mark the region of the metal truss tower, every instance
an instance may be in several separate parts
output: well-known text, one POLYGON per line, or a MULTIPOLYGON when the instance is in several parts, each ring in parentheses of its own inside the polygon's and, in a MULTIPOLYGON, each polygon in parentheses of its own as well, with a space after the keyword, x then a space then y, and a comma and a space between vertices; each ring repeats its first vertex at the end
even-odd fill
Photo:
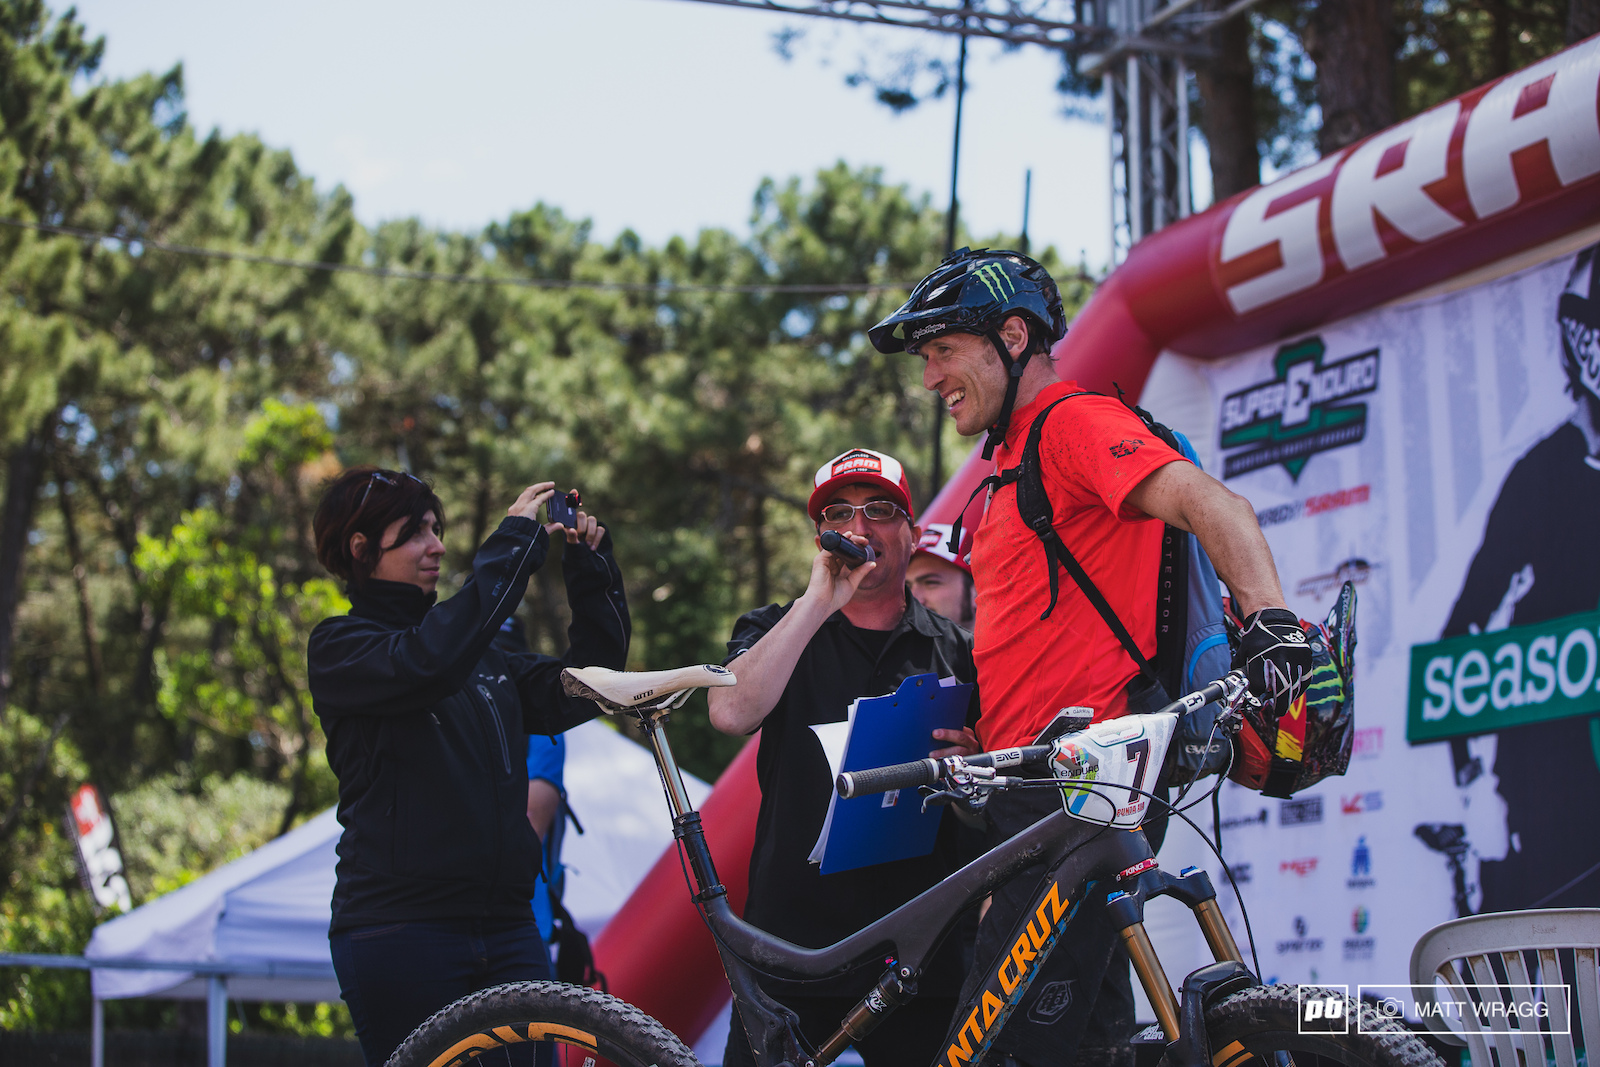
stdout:
POLYGON ((1227 8, 1206 10, 1209 0, 966 0, 772 0, 692 0, 701 3, 970 37, 987 37, 1015 44, 1036 44, 1066 53, 1084 78, 1101 78, 1110 134, 1112 246, 1113 263, 1120 262, 1137 241, 1191 212, 1189 88, 1190 60, 1209 54, 1199 35, 1205 29, 1252 6, 1257 0, 1238 0, 1227 8))

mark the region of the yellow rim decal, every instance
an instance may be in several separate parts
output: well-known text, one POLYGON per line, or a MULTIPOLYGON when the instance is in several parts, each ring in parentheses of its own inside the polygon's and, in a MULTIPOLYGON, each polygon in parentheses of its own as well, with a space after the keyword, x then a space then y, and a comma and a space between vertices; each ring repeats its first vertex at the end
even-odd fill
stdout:
POLYGON ((465 1059, 470 1060, 489 1050, 502 1047, 508 1043, 560 1039, 579 1045, 591 1052, 598 1052, 597 1039, 592 1034, 564 1025, 548 1023, 530 1023, 527 1027, 527 1036, 523 1037, 509 1026, 494 1027, 493 1035, 486 1033, 474 1034, 458 1042, 431 1063, 429 1067, 451 1067, 465 1059))
POLYGON ((529 1023, 527 1034, 529 1040, 543 1040, 553 1038, 559 1038, 585 1046, 591 1051, 597 1051, 597 1040, 593 1034, 563 1025, 549 1023, 543 1024, 529 1023))
POLYGON ((445 1067, 456 1062, 458 1058, 464 1054, 470 1057, 493 1048, 502 1047, 502 1043, 491 1036, 484 1034, 474 1034, 457 1043, 431 1063, 429 1067, 445 1067))
POLYGON ((1239 1041, 1234 1041, 1218 1052, 1213 1055, 1213 1067, 1228 1067, 1249 1054, 1239 1041))

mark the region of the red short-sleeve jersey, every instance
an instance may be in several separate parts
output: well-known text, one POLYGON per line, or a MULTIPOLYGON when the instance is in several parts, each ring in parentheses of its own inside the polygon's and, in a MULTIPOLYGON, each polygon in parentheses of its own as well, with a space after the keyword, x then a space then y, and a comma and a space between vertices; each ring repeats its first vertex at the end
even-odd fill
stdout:
MULTIPOLYGON (((1126 712, 1125 686, 1139 670, 1085 595, 1018 515, 1014 483, 992 494, 976 534, 971 559, 976 589, 975 657, 983 706, 976 730, 986 750, 1030 743, 1064 706, 1092 706, 1099 720, 1126 712), (1049 567, 1058 568, 1059 599, 1049 619, 1040 621, 1049 603, 1049 567)), ((1046 420, 1039 448, 1043 481, 1052 506, 1054 528, 1148 657, 1155 656, 1155 600, 1163 524, 1124 505, 1127 494, 1157 468, 1184 458, 1153 435, 1139 418, 1114 398, 1086 394, 1063 401, 1046 420)), ((1074 381, 1051 385, 1015 413, 1003 445, 996 452, 997 470, 1017 465, 1032 422, 1055 400, 1081 390, 1074 381)))

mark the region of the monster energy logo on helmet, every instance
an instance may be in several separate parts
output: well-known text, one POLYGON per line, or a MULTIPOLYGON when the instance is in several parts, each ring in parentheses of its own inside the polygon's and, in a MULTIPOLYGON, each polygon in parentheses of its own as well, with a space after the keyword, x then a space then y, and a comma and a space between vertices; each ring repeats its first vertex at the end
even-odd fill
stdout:
POLYGON ((998 417, 990 428, 983 454, 985 459, 991 458, 1009 423, 1019 383, 1027 362, 1037 352, 1047 352, 1066 331, 1064 312, 1056 284, 1042 265, 1018 252, 959 249, 917 285, 901 308, 868 330, 870 341, 879 352, 892 353, 907 350, 907 332, 913 345, 944 334, 960 332, 987 337, 1007 374, 1006 391, 998 417), (1003 322, 1016 315, 1026 323, 1028 341, 1014 359, 1000 333, 1003 322))
POLYGON ((962 248, 916 285, 908 300, 899 309, 869 330, 869 337, 877 350, 887 353, 903 351, 908 341, 913 343, 951 332, 985 334, 997 329, 1008 316, 1018 315, 1028 322, 1034 350, 1047 350, 1065 333, 1066 325, 1059 292, 1048 272, 1034 260, 1014 251, 962 248))
POLYGON ((1017 287, 995 263, 986 263, 975 269, 971 275, 984 283, 996 301, 1003 301, 1016 294, 1017 287))

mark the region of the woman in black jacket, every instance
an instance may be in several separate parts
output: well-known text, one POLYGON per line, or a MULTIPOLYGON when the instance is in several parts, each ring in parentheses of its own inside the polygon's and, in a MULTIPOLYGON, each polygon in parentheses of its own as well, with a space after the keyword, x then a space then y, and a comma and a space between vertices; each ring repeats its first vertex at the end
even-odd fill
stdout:
POLYGON ((526 735, 560 733, 596 715, 594 703, 565 696, 558 676, 565 665, 624 667, 631 626, 609 534, 582 511, 574 529, 537 523, 537 511, 553 494, 553 482, 526 487, 472 559, 472 574, 454 597, 434 603, 443 551, 444 511, 432 488, 409 474, 361 466, 338 477, 327 490, 314 519, 318 559, 349 585, 350 614, 326 619, 312 631, 308 651, 310 691, 327 739, 327 758, 339 781, 340 838, 330 937, 334 965, 368 1065, 377 1066, 431 1013, 467 993, 503 982, 549 978, 549 963, 529 905, 540 869, 540 843, 527 818, 526 735), (562 658, 502 651, 493 644, 501 625, 521 602, 531 573, 544 562, 551 536, 566 534, 562 565, 572 616, 569 650, 562 658))

